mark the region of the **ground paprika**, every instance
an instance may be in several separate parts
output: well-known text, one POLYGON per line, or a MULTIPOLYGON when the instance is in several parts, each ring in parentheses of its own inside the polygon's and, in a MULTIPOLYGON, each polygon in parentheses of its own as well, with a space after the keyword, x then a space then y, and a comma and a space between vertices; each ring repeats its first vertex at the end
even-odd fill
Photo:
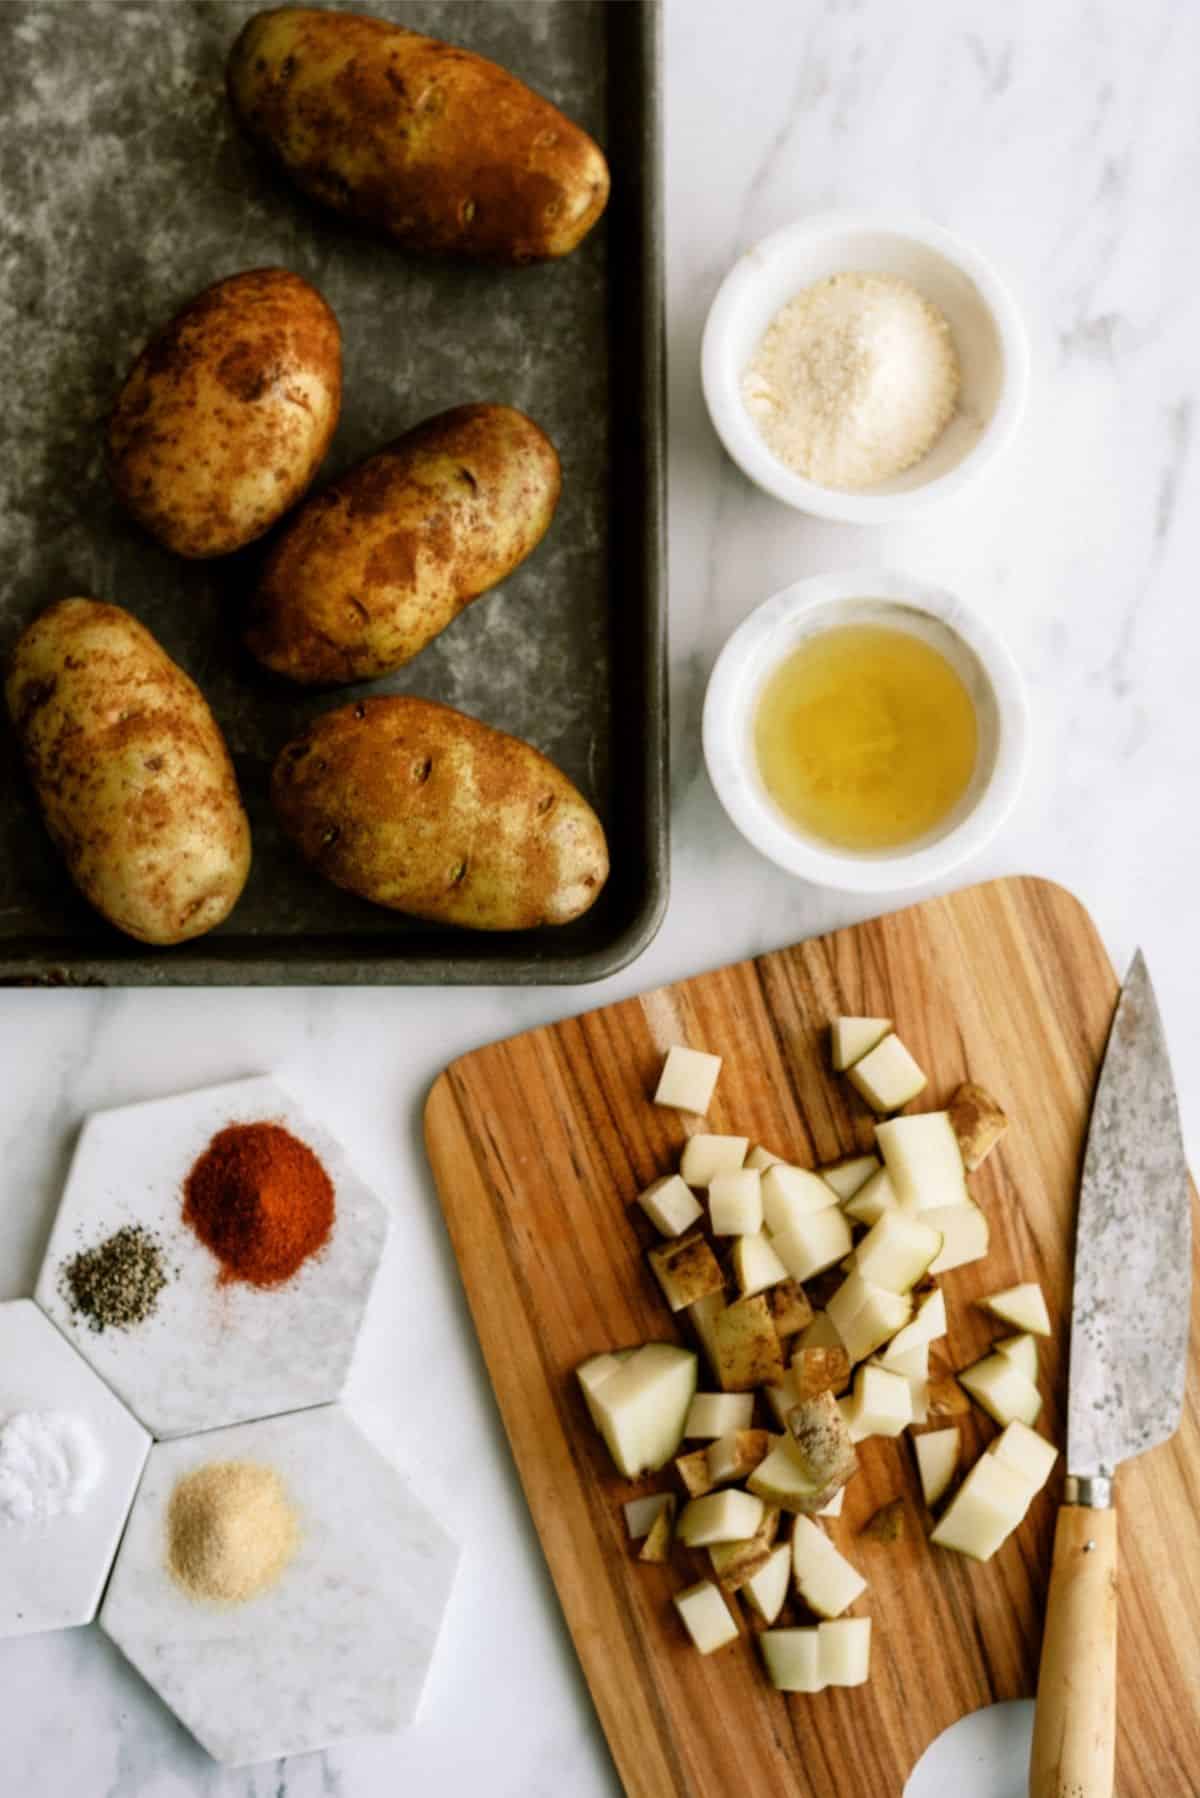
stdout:
POLYGON ((326 1242, 334 1225, 335 1205, 333 1184, 314 1152, 279 1124, 266 1122, 230 1125, 218 1132, 185 1181, 183 1218, 222 1264, 221 1281, 243 1281, 259 1287, 275 1286, 293 1276, 304 1261, 326 1242))

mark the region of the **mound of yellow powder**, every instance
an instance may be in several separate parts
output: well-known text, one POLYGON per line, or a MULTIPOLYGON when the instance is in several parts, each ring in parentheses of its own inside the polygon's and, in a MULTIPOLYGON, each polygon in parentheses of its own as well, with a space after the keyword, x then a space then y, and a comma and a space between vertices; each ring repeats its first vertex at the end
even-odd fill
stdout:
POLYGON ((210 1464, 179 1480, 171 1496, 167 1517, 168 1564, 173 1577, 195 1598, 226 1603, 242 1603, 262 1593, 276 1582, 296 1551, 297 1521, 279 1477, 273 1470, 253 1463, 233 1461, 210 1464))

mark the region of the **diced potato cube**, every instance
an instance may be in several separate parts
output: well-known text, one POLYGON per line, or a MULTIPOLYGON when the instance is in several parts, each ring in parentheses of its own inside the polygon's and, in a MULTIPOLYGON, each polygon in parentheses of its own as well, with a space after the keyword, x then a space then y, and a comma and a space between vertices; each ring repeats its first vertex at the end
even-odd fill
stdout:
POLYGON ((913 1210, 940 1209, 969 1202, 961 1152, 947 1112, 942 1111, 890 1119, 876 1125, 876 1138, 900 1206, 913 1210))
POLYGON ((845 1072, 877 1046, 893 1029, 891 1020, 879 1018, 838 1017, 831 1023, 831 1059, 834 1072, 845 1072))
POLYGON ((768 1167, 782 1164, 782 1158, 773 1154, 761 1145, 754 1145, 746 1156, 745 1165, 761 1172, 765 1171, 768 1167))
POLYGON ((826 1310, 818 1310, 814 1314, 810 1323, 803 1331, 796 1346, 799 1348, 843 1346, 839 1335, 833 1321, 826 1310))
POLYGON ((990 1446, 989 1451, 1027 1480, 1033 1496, 1044 1486, 1058 1458, 1058 1450, 1048 1441, 1019 1421, 1013 1420, 990 1446))
POLYGON ((771 1445, 769 1433, 764 1429, 747 1428, 730 1432, 711 1443, 708 1450, 709 1481, 715 1486, 743 1481, 765 1458, 771 1445))
MULTIPOLYGON (((678 1451, 697 1376, 697 1356, 672 1344, 647 1343, 622 1362, 588 1393, 589 1407, 619 1472, 631 1480, 661 1467, 678 1451)), ((581 1374, 592 1365, 585 1362, 581 1374)))
POLYGON ((702 1208, 687 1185, 678 1174, 664 1176, 656 1181, 639 1196, 638 1202, 657 1229, 666 1237, 677 1237, 692 1226, 703 1214, 702 1208))
POLYGON ((932 1543, 983 1561, 987 1561, 1023 1518, 1030 1499, 1029 1487, 1024 1478, 994 1455, 984 1454, 972 1468, 931 1535, 932 1543))
POLYGON ((600 1414, 593 1398, 600 1387, 635 1351, 631 1349, 617 1351, 601 1353, 591 1357, 577 1368, 576 1377, 593 1423, 600 1429, 600 1414))
POLYGON ((743 1166, 749 1140, 741 1136, 699 1133, 688 1138, 681 1155, 680 1176, 689 1187, 707 1188, 718 1174, 740 1170, 743 1166))
POLYGON ((818 1663, 820 1676, 825 1687, 855 1687, 865 1684, 869 1678, 871 1633, 871 1619, 867 1616, 820 1622, 818 1629, 818 1663))
POLYGON ((767 1290, 766 1297, 777 1333, 782 1337, 787 1337, 807 1328, 813 1321, 812 1308, 800 1282, 788 1276, 767 1290))
POLYGON ((705 1439, 714 1440, 732 1431, 749 1428, 753 1420, 753 1393, 697 1393, 693 1398, 685 1420, 684 1435, 685 1439, 705 1439))
POLYGON ((769 1504, 794 1513, 810 1513, 818 1509, 828 1496, 823 1486, 814 1481, 807 1463, 793 1442, 785 1437, 775 1441, 769 1453, 749 1477, 746 1488, 769 1504))
POLYGON ((781 1381, 761 1388, 762 1395, 781 1429, 786 1428, 787 1416, 799 1401, 799 1395, 795 1387, 790 1371, 785 1371, 781 1381))
POLYGON ((864 1360, 878 1349, 907 1324, 912 1312, 912 1295, 891 1293, 864 1280, 855 1268, 828 1301, 827 1312, 852 1363, 864 1360))
POLYGON ((792 1382, 798 1398, 809 1398, 826 1391, 836 1394, 846 1389, 850 1376, 850 1363, 845 1348, 840 1344, 835 1347, 798 1347, 793 1354, 791 1365, 792 1382))
POLYGON ((935 1507, 952 1482, 958 1463, 960 1438, 958 1427, 953 1426, 920 1434, 912 1440, 925 1503, 931 1510, 935 1507))
POLYGON ((860 1367, 856 1374, 852 1397, 844 1404, 843 1413, 853 1439, 857 1441, 873 1435, 896 1436, 913 1421, 911 1388, 904 1377, 869 1363, 860 1367))
POLYGON ((849 1223, 835 1204, 834 1208, 799 1218, 788 1228, 772 1237, 772 1246, 792 1277, 802 1282, 836 1264, 853 1247, 849 1223))
POLYGON ((711 1229, 715 1235, 748 1236, 762 1232, 763 1212, 760 1174, 754 1170, 740 1169, 715 1175, 709 1186, 709 1216, 711 1229))
POLYGON ((819 1176, 809 1171, 780 1164, 770 1168, 761 1176, 764 1220, 768 1230, 774 1235, 804 1221, 810 1214, 823 1212, 837 1206, 837 1195, 819 1176))
POLYGON ((745 1392, 760 1385, 779 1383, 784 1367, 782 1347, 765 1297, 761 1294, 739 1300, 725 1308, 714 1322, 714 1351, 718 1378, 724 1390, 745 1392))
POLYGON ((758 1570, 746 1579, 741 1589, 744 1597, 763 1622, 769 1626, 774 1623, 783 1607, 787 1594, 791 1571, 791 1551, 789 1545, 783 1544, 773 1549, 768 1558, 758 1570))
POLYGON ((1036 1338, 1027 1332, 997 1341, 994 1345, 994 1352, 1004 1355, 1014 1362, 1029 1381, 1036 1385, 1039 1373, 1039 1358, 1036 1338))
POLYGON ((765 1564, 773 1552, 781 1513, 776 1507, 764 1507, 762 1518, 754 1535, 746 1540, 715 1544, 707 1549, 713 1574, 726 1592, 739 1591, 765 1564))
POLYGON ((733 1541, 743 1541, 754 1536, 762 1520, 764 1507, 761 1499, 749 1493, 736 1490, 722 1490, 692 1500, 684 1507, 677 1529, 678 1539, 687 1546, 698 1547, 733 1541))
POLYGON ((797 1591, 808 1607, 820 1617, 833 1618, 845 1611, 866 1589, 867 1582, 840 1552, 819 1526, 805 1516, 796 1516, 792 1539, 793 1575, 797 1591))
POLYGON ((936 1275, 984 1258, 989 1248, 989 1228, 986 1216, 974 1203, 964 1204, 922 1211, 922 1221, 942 1232, 943 1248, 929 1268, 930 1273, 936 1275))
POLYGON ((893 1338, 893 1344, 889 1344, 888 1351, 885 1355, 879 1357, 879 1364, 891 1371, 902 1375, 910 1381, 927 1381, 929 1374, 929 1343, 923 1343, 902 1353, 896 1354, 890 1353, 895 1344, 893 1338))
POLYGON ((715 1292, 724 1292, 724 1278, 709 1243, 701 1233, 695 1232, 647 1251, 649 1263, 672 1311, 676 1312, 694 1305, 699 1300, 715 1292))
POLYGON ((680 1482, 689 1498, 702 1497, 714 1490, 709 1475, 707 1448, 703 1447, 675 1458, 673 1465, 680 1482))
POLYGON ((927 1083, 927 1077, 897 1035, 889 1035, 848 1069, 848 1078, 871 1107, 880 1114, 887 1114, 898 1110, 918 1095, 927 1083))
POLYGON ((737 1639, 740 1631, 719 1589, 712 1581, 704 1580, 675 1595, 674 1604, 695 1646, 701 1654, 707 1655, 737 1639))
POLYGON ((820 1177, 831 1187, 843 1204, 855 1196, 860 1190, 880 1169, 879 1158, 873 1154, 865 1154, 845 1159, 819 1169, 820 1177))
POLYGON ((639 1554, 639 1560, 648 1564, 664 1564, 669 1562, 673 1545, 676 1501, 673 1495, 669 1495, 669 1502, 658 1514, 646 1536, 639 1554))
POLYGON ((1002 1427, 1015 1420, 1032 1427, 1041 1411, 1041 1399, 1037 1389, 1010 1358, 997 1353, 991 1353, 958 1374, 959 1382, 1002 1427))
POLYGON ((789 1438, 810 1480, 819 1490, 813 1502, 797 1507, 804 1512, 819 1510, 852 1475, 857 1468, 857 1454, 837 1401, 830 1392, 826 1391, 809 1398, 803 1398, 788 1415, 789 1438))
MULTIPOLYGON (((912 1320, 894 1336, 880 1357, 883 1365, 891 1367, 911 1352, 946 1334, 947 1322, 944 1296, 940 1288, 935 1287, 918 1300, 916 1312, 912 1320)), ((897 1366, 898 1371, 906 1370, 897 1366)))
POLYGON ((759 1643, 768 1676, 773 1686, 781 1692, 814 1694, 824 1689, 825 1682, 820 1670, 819 1626, 810 1628, 768 1629, 759 1635, 759 1643))
POLYGON ((843 1208, 845 1215, 858 1223, 870 1226, 878 1222, 883 1213, 897 1209, 898 1202, 886 1168, 879 1168, 845 1204, 843 1208))
POLYGON ((676 1501, 674 1495, 669 1493, 653 1493, 627 1501, 623 1508, 628 1534, 631 1540, 639 1540, 645 1537, 662 1509, 666 1506, 673 1507, 676 1501))
POLYGON ((1006 1131, 1009 1121, 996 1100, 983 1087, 971 1082, 963 1082, 950 1100, 949 1117, 958 1139, 964 1165, 970 1173, 979 1167, 1006 1131))
POLYGON ((668 1050, 654 1098, 654 1103, 704 1116, 707 1112, 722 1065, 720 1057, 676 1044, 668 1050))
POLYGON ((994 1294, 980 1301, 993 1315, 1018 1330, 1036 1335, 1048 1336, 1052 1333, 1051 1322, 1042 1290, 1038 1282, 1028 1282, 994 1294))
POLYGON ((917 1216, 894 1210, 885 1213, 869 1230, 855 1251, 855 1267, 864 1281, 894 1293, 908 1293, 938 1256, 942 1247, 942 1235, 917 1216))

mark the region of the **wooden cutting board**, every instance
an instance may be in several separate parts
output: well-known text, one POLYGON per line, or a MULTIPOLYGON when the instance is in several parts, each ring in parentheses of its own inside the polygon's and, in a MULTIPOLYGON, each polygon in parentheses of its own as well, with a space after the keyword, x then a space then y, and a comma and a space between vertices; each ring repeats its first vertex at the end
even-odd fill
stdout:
MULTIPOLYGON (((689 1122, 650 1103, 665 1048, 676 1041, 722 1054, 725 1063, 707 1128, 746 1134, 793 1161, 814 1166, 870 1144, 873 1120, 844 1080, 829 1074, 825 1026, 835 1013, 889 1015, 931 1079, 916 1109, 937 1107, 968 1074, 996 1092, 1014 1125, 971 1185, 992 1222, 989 1258, 945 1276, 951 1365, 965 1367, 1001 1332, 972 1300, 1023 1279, 1040 1279, 1061 1331, 1043 1348, 1043 1431, 1062 1443, 1073 1218, 1086 1120, 1119 984, 1087 912, 1061 887, 1027 878, 999 880, 632 999, 464 1056, 436 1081, 425 1114, 428 1152, 502 1415, 556 1587, 626 1791, 647 1797, 784 1793, 813 1798, 895 1798, 928 1742, 975 1707, 1033 1692, 1061 1466, 1014 1538, 985 1566, 929 1547, 908 1441, 869 1440, 832 1535, 870 1582, 857 1607, 874 1618, 872 1676, 866 1688, 784 1699, 766 1684, 744 1615, 742 1641, 704 1659, 686 1641, 669 1596, 702 1572, 640 1566, 626 1541, 620 1503, 638 1489, 617 1478, 582 1405, 572 1371, 584 1357, 604 1349, 678 1334, 641 1254, 652 1233, 634 1202, 638 1191, 676 1163, 689 1122), (907 1539, 890 1547, 857 1536, 880 1504, 904 1496, 907 1539)), ((1122 1472, 1118 1789, 1122 1798, 1200 1792, 1200 1395, 1194 1362, 1181 1433, 1122 1472)), ((996 1433, 975 1410, 963 1422, 964 1464, 996 1433)), ((1194 1282, 1193 1344, 1200 1343, 1200 1276, 1194 1282)))

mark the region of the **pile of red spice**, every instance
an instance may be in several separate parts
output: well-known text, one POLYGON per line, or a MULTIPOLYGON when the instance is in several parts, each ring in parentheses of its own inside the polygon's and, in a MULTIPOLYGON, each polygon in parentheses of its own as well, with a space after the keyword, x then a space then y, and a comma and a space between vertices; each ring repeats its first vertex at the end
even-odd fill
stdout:
POLYGON ((188 1176, 184 1188, 184 1219, 222 1264, 222 1282, 238 1280, 260 1287, 278 1285, 292 1277, 306 1259, 320 1249, 330 1237, 335 1215, 334 1187, 314 1152, 277 1123, 230 1124, 215 1136, 188 1176))

